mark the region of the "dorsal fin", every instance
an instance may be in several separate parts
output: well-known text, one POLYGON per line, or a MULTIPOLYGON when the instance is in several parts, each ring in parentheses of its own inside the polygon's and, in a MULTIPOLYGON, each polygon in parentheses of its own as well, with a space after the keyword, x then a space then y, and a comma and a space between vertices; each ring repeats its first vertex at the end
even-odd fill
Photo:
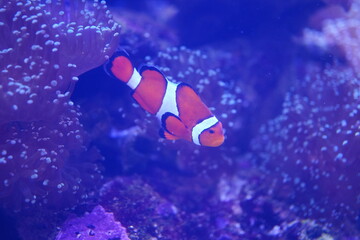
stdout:
POLYGON ((160 74, 162 77, 166 79, 165 75, 160 71, 157 67, 148 65, 144 65, 140 66, 140 72, 139 70, 140 75, 144 74, 142 73, 148 70, 150 71, 154 71, 160 74))

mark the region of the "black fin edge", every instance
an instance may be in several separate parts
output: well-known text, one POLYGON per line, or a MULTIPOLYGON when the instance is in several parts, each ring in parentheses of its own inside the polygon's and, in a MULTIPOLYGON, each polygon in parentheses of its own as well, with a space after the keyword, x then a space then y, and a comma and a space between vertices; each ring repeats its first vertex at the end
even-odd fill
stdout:
POLYGON ((123 56, 129 59, 132 64, 132 61, 128 53, 123 49, 117 49, 112 56, 103 64, 103 68, 107 75, 116 79, 116 78, 112 73, 110 69, 111 69, 112 65, 112 63, 116 57, 123 56))
POLYGON ((161 118, 161 125, 163 128, 164 129, 171 134, 175 136, 175 135, 170 132, 166 127, 166 119, 171 116, 175 117, 176 118, 181 122, 182 122, 181 119, 172 113, 168 112, 167 112, 163 114, 161 118))
POLYGON ((143 72, 147 70, 155 71, 159 73, 166 79, 166 78, 163 72, 156 67, 154 66, 146 65, 142 65, 139 67, 140 71, 139 69, 139 73, 141 76, 143 72))
POLYGON ((162 127, 161 129, 160 127, 159 132, 160 137, 166 139, 165 135, 165 131, 162 127))
POLYGON ((196 89, 195 89, 190 85, 186 83, 182 82, 180 83, 179 83, 177 88, 176 91, 177 91, 183 87, 188 87, 191 88, 200 98, 200 96, 196 89))
POLYGON ((166 132, 171 135, 175 137, 176 137, 176 136, 163 128, 161 128, 160 127, 159 132, 160 137, 168 140, 165 136, 165 132, 166 132))

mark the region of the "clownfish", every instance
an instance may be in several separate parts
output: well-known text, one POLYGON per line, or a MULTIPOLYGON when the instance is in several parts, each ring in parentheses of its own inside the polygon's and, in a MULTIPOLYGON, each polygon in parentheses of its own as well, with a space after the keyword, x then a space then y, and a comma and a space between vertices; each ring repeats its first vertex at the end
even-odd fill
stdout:
POLYGON ((111 76, 127 84, 133 90, 132 95, 135 100, 143 109, 152 114, 157 116, 161 123, 160 136, 166 139, 171 140, 183 139, 202 146, 216 147, 221 145, 224 141, 224 136, 222 124, 211 112, 198 95, 188 84, 182 83, 175 83, 168 80, 160 70, 152 66, 142 66, 139 73, 135 68, 126 51, 117 51, 107 62, 104 66, 107 73, 111 76))

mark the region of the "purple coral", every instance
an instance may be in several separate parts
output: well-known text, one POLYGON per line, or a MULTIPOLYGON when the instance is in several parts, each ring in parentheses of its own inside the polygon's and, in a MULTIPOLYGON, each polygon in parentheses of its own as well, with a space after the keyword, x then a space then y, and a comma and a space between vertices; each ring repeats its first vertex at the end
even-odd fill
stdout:
POLYGON ((315 217, 335 223, 345 227, 347 222, 354 222, 359 218, 360 202, 360 174, 360 152, 357 146, 360 144, 359 97, 360 81, 352 69, 339 66, 327 67, 323 70, 315 65, 306 65, 306 75, 297 89, 287 94, 283 106, 282 114, 271 121, 261 129, 260 134, 254 142, 254 146, 263 162, 264 171, 268 174, 275 177, 275 182, 278 192, 278 197, 284 198, 292 204, 292 209, 302 216, 309 217, 315 217))
POLYGON ((74 201, 75 195, 78 199, 83 193, 83 188, 91 178, 94 180, 98 178, 99 169, 94 161, 99 156, 86 150, 84 146, 85 143, 83 137, 84 133, 78 120, 78 113, 74 110, 65 109, 67 110, 57 117, 53 117, 52 121, 14 122, 7 123, 0 126, 0 130, 2 134, 0 137, 1 154, 0 161, 1 165, 0 172, 1 183, 0 190, 2 194, 2 203, 9 207, 16 209, 21 209, 23 204, 36 205, 65 206, 74 201), (88 163, 81 164, 81 157, 88 157, 88 163), (82 177, 85 173, 92 177, 82 177))
POLYGON ((20 121, 43 120, 53 112, 61 103, 62 98, 69 99, 72 87, 80 74, 102 64, 117 46, 118 38, 118 25, 113 22, 104 2, 88 3, 84 1, 78 1, 74 3, 57 1, 42 3, 38 1, 24 1, 9 1, 0 6, 0 32, 2 40, 0 44, 0 63, 2 84, 0 88, 1 104, 0 115, 1 123, 9 121, 20 121))
POLYGON ((122 227, 121 223, 115 220, 113 213, 106 212, 104 208, 100 204, 93 209, 91 213, 86 214, 82 217, 77 217, 69 218, 63 225, 61 229, 56 238, 56 240, 81 239, 109 239, 130 240, 127 236, 126 231, 124 227, 122 227))
POLYGON ((99 177, 99 170, 95 162, 100 156, 87 146, 86 139, 78 119, 79 114, 70 97, 78 75, 103 63, 117 46, 119 25, 113 22, 104 1, 98 2, 74 1, 22 1, 3 1, 0 7, 0 70, 1 83, 0 88, 0 127, 1 131, 0 142, 0 202, 4 205, 18 210, 26 206, 67 206, 87 196, 84 190, 84 186, 92 187, 99 177), (78 165, 84 159, 89 162, 78 165))
POLYGON ((117 177, 103 185, 103 186, 100 190, 100 203, 105 208, 112 211, 114 214, 116 219, 120 220, 127 229, 129 233, 130 238, 135 239, 149 239, 161 236, 160 239, 182 239, 180 234, 181 230, 179 224, 181 223, 178 214, 178 209, 170 202, 163 198, 149 185, 140 178, 136 177, 129 178, 125 177, 117 177))
MULTIPOLYGON (((326 71, 308 68, 304 71, 309 79, 299 88, 289 94, 284 109, 293 109, 297 106, 296 99, 300 98, 305 111, 298 113, 294 110, 281 116, 295 115, 295 119, 279 119, 259 136, 261 144, 256 150, 264 164, 263 173, 253 176, 251 171, 258 171, 245 166, 241 153, 242 141, 250 135, 243 135, 241 129, 251 128, 242 122, 247 117, 243 110, 249 91, 244 91, 241 82, 261 86, 261 90, 252 95, 268 94, 268 87, 277 88, 279 96, 291 84, 297 84, 293 75, 280 72, 274 76, 271 70, 281 64, 277 61, 268 60, 251 69, 254 73, 243 79, 241 71, 252 63, 243 64, 239 59, 240 54, 211 50, 206 53, 182 48, 170 48, 162 51, 153 62, 162 67, 166 75, 188 82, 198 90, 207 104, 215 107, 215 111, 226 112, 223 116, 219 114, 226 125, 228 139, 224 146, 218 149, 199 148, 179 141, 174 144, 168 141, 163 144, 157 142, 158 123, 148 121, 143 119, 145 112, 138 108, 133 108, 133 101, 125 96, 120 95, 117 87, 109 87, 96 96, 92 94, 84 101, 93 109, 100 105, 95 112, 84 112, 91 116, 88 121, 98 135, 100 145, 111 146, 103 151, 109 154, 107 163, 117 160, 123 168, 108 167, 117 175, 124 172, 131 176, 111 179, 100 192, 101 204, 112 212, 128 229, 133 239, 144 239, 155 237, 161 239, 201 239, 205 237, 212 239, 295 239, 299 237, 313 239, 327 236, 327 230, 316 224, 309 224, 289 213, 289 203, 295 206, 296 211, 307 217, 310 215, 297 206, 303 206, 311 211, 322 204, 322 193, 329 195, 325 187, 317 192, 309 191, 309 195, 321 197, 316 204, 309 204, 308 200, 297 187, 297 183, 282 183, 283 172, 293 176, 301 174, 294 170, 294 161, 287 166, 279 161, 284 155, 293 156, 297 146, 291 145, 286 152, 277 151, 269 153, 269 149, 276 149, 277 144, 288 144, 287 139, 281 133, 294 122, 303 124, 308 119, 319 125, 334 124, 331 116, 326 118, 321 117, 331 114, 330 108, 312 111, 323 105, 323 100, 332 98, 338 101, 348 90, 345 84, 333 79, 343 79, 341 71, 350 73, 346 79, 351 79, 352 72, 335 65, 333 73, 328 67, 326 71), (331 94, 331 84, 345 90, 338 96, 331 94), (118 142, 107 140, 110 129, 119 129, 111 135, 118 138, 118 142), (130 175, 135 172, 142 177, 130 175), (247 171, 250 176, 241 176, 247 171), (241 162, 240 166, 236 166, 237 161, 241 162), (109 97, 109 91, 115 96, 109 97), (294 80, 288 82, 289 76, 294 80), (221 72, 215 70, 221 67, 221 72), (281 85, 281 80, 287 83, 281 85), (127 164, 132 166, 126 169, 127 164), (203 71, 209 69, 216 71, 203 71)), ((312 159, 302 156, 305 163, 303 165, 315 171, 315 175, 301 180, 311 183, 330 183, 330 181, 317 181, 316 176, 317 166, 312 166, 312 159)), ((261 110, 276 112, 274 101, 270 101, 271 97, 261 96, 261 110)), ((255 57, 258 50, 243 48, 238 53, 246 50, 250 52, 246 62, 260 62, 255 57)), ((139 55, 154 51, 153 47, 144 47, 141 51, 137 49, 139 55)), ((262 111, 253 111, 253 119, 263 119, 262 111)), ((288 54, 286 58, 287 66, 291 65, 294 55, 288 54)), ((298 134, 301 139, 294 144, 301 144, 306 136, 298 134)), ((330 205, 334 206, 339 199, 334 198, 330 205)), ((345 105, 352 102, 348 99, 339 105, 345 105)), ((330 143, 336 141, 333 133, 330 138, 330 143)), ((312 156, 317 152, 311 150, 307 156, 312 156)), ((290 132, 289 136, 295 136, 297 132, 290 132)), ((339 192, 347 193, 342 187, 339 192)), ((136 62, 145 62, 138 58, 136 62)), ((331 172, 335 178, 337 172, 331 172)), ((335 103, 330 101, 328 107, 335 103)), ((302 80, 303 72, 298 79, 302 80)))

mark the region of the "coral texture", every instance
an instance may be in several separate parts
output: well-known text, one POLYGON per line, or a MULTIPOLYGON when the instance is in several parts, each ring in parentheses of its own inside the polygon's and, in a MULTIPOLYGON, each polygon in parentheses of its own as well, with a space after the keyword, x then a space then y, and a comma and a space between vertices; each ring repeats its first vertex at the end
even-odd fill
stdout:
POLYGON ((195 239, 227 240, 250 239, 330 239, 353 240, 359 238, 359 172, 360 92, 358 46, 359 1, 346 0, 232 1, 113 0, 111 10, 124 27, 119 40, 119 26, 113 21, 104 1, 79 1, 21 0, 17 1, 0 1, 0 105, 0 203, 2 207, 0 232, 13 239, 18 235, 24 239, 124 239, 140 240, 195 239), (168 141, 160 138, 158 132, 160 125, 157 119, 141 109, 131 97, 131 89, 121 82, 106 75, 101 65, 116 48, 118 42, 130 55, 136 67, 146 64, 155 65, 171 80, 185 82, 192 86, 224 125, 226 138, 224 144, 217 148, 200 147, 186 141, 168 141), (102 155, 106 161, 98 162, 102 155))
POLYGON ((43 3, 39 1, 4 1, 1 7, 0 23, 1 44, 0 61, 2 85, 0 89, 2 106, 0 114, 1 123, 12 121, 20 121, 43 120, 48 116, 52 116, 51 112, 62 105, 61 99, 64 98, 68 100, 75 82, 80 74, 102 64, 117 46, 118 36, 118 26, 111 18, 104 2, 88 3, 84 1, 77 1, 72 3, 67 1, 47 1, 43 3), (93 14, 96 9, 97 13, 93 14))
POLYGON ((104 184, 100 191, 100 203, 104 208, 113 212, 116 219, 118 219, 126 226, 131 239, 152 239, 150 237, 163 236, 167 239, 181 239, 179 222, 178 210, 175 206, 155 192, 151 187, 140 179, 135 177, 129 178, 122 178, 118 177, 104 184))
POLYGON ((76 217, 70 218, 62 225, 61 229, 56 238, 56 240, 81 239, 105 239, 103 240, 109 239, 130 240, 127 236, 125 228, 118 222, 114 218, 113 213, 107 213, 101 205, 97 205, 91 212, 86 214, 82 217, 76 217))
POLYGON ((347 11, 338 7, 331 6, 322 10, 316 14, 313 21, 319 25, 320 25, 321 31, 317 31, 308 27, 304 31, 304 43, 307 45, 315 45, 323 49, 328 50, 332 48, 337 48, 340 50, 336 51, 332 50, 332 54, 343 56, 351 65, 355 70, 357 74, 360 74, 360 55, 359 57, 360 45, 359 41, 360 35, 360 1, 348 1, 349 10, 347 11))
POLYGON ((359 96, 360 82, 351 68, 339 66, 330 66, 323 69, 315 64, 306 66, 306 76, 302 78, 300 86, 286 95, 281 115, 272 120, 262 128, 257 139, 254 143, 254 148, 258 151, 263 162, 264 171, 268 174, 275 177, 274 182, 278 187, 278 197, 287 199, 297 213, 306 217, 313 217, 341 225, 343 228, 349 222, 354 223, 358 217, 360 206, 359 197, 360 187, 358 183, 360 179, 360 167, 359 150, 356 146, 360 143, 360 129, 359 112, 360 100, 359 96))
POLYGON ((111 16, 104 2, 68 1, 2 1, 0 8, 0 34, 2 40, 0 44, 0 106, 0 127, 1 131, 0 144, 0 198, 1 203, 18 210, 24 206, 41 205, 69 205, 73 202, 86 197, 84 186, 92 186, 92 182, 99 178, 99 168, 93 163, 99 157, 95 150, 87 149, 84 133, 78 119, 79 114, 70 97, 78 75, 103 63, 117 46, 119 25, 111 20, 111 16), (82 163, 80 168, 77 164, 83 162, 80 158, 88 158, 88 163, 82 163))

